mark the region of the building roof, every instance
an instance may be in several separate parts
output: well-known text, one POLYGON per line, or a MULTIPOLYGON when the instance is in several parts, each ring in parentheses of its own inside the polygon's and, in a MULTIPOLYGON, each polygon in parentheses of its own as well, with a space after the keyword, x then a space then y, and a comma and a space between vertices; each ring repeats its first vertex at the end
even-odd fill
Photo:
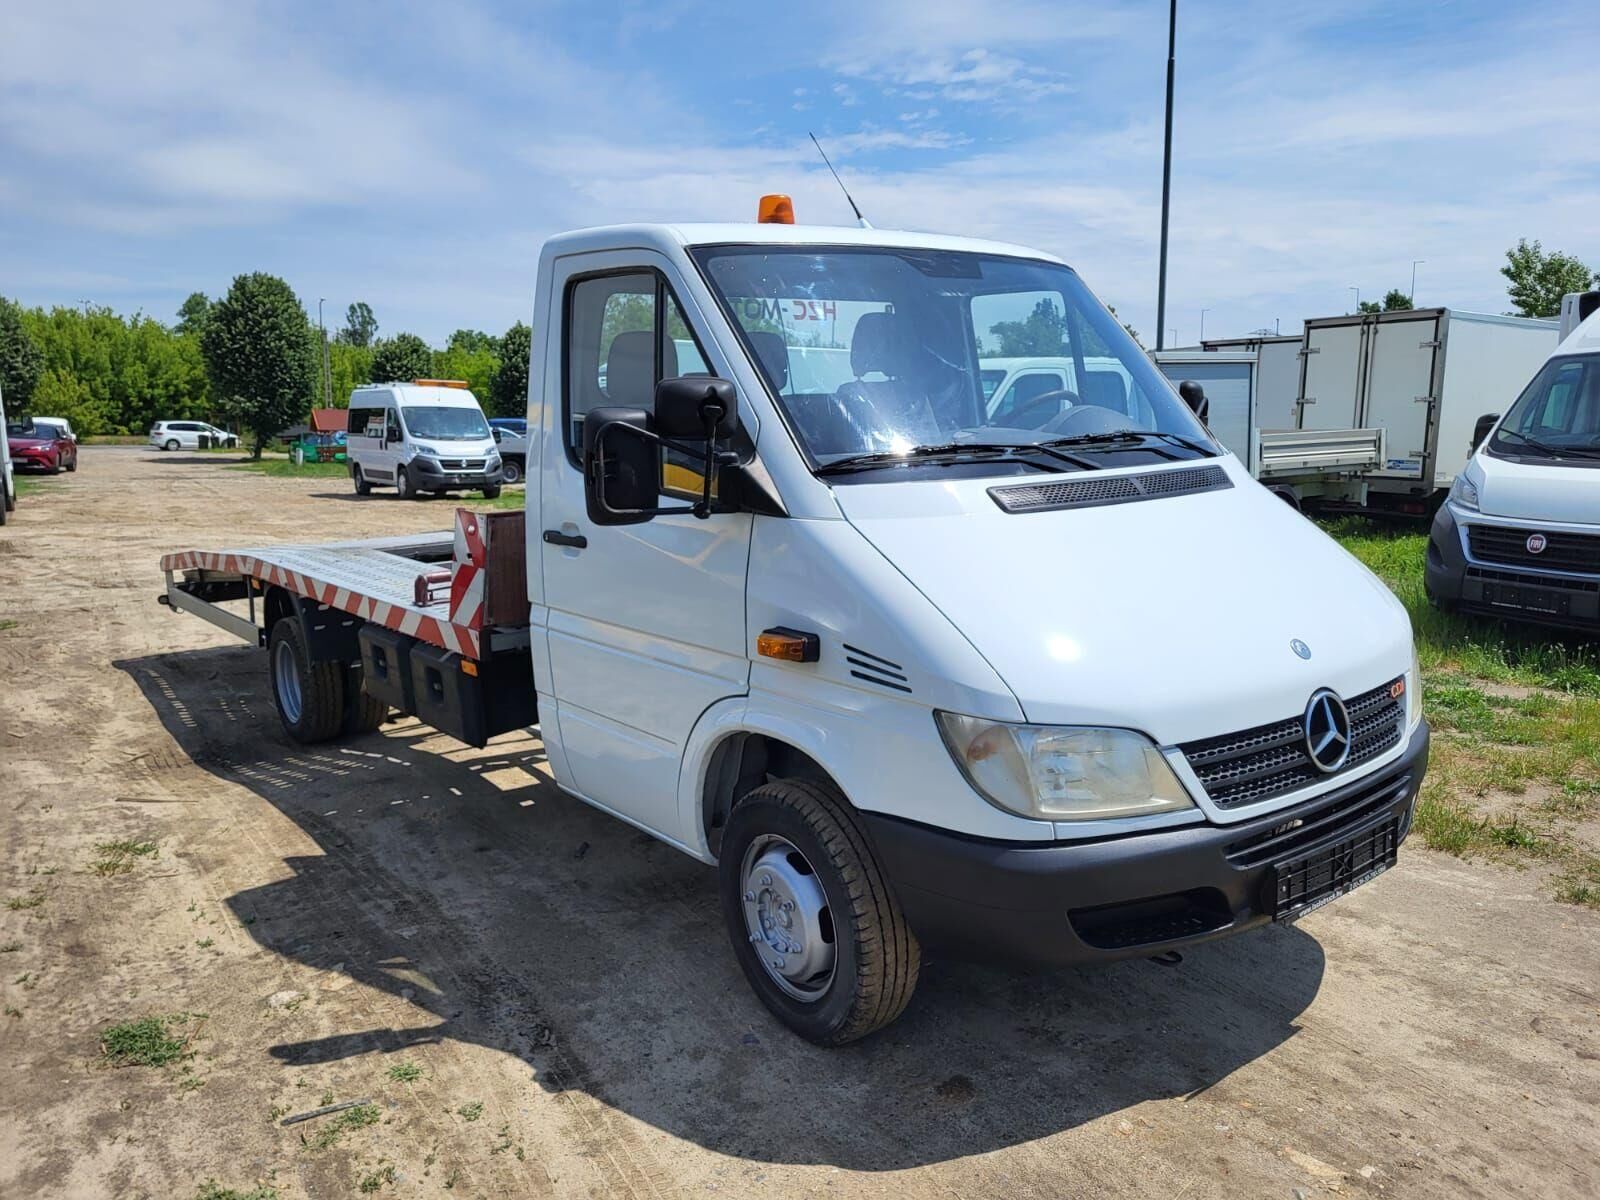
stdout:
POLYGON ((318 408, 311 411, 310 431, 321 433, 332 433, 346 430, 348 414, 344 408, 318 408))

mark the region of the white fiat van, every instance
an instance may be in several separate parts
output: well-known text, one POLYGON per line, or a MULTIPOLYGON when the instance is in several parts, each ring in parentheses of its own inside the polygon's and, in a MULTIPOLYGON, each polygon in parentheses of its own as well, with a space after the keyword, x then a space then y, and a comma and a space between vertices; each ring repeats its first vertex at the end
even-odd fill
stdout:
POLYGON ((1479 445, 1434 519, 1427 555, 1426 588, 1436 606, 1600 633, 1600 293, 1588 293, 1594 298, 1582 323, 1563 340, 1502 419, 1490 413, 1479 421, 1479 445))
POLYGON ((422 379, 407 383, 374 384, 353 389, 349 403, 347 433, 347 461, 356 493, 367 496, 374 486, 393 486, 400 498, 414 498, 425 493, 447 494, 454 491, 479 490, 488 500, 500 495, 504 467, 490 427, 475 396, 462 381, 422 379))

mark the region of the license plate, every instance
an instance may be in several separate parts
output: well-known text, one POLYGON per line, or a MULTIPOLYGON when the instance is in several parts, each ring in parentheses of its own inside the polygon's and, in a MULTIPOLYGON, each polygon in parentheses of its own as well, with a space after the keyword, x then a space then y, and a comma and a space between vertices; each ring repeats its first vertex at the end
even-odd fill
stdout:
POLYGON ((1358 835, 1300 858, 1274 865, 1271 876, 1272 917, 1281 922, 1294 921, 1347 894, 1393 866, 1397 860, 1398 820, 1391 819, 1358 835))
POLYGON ((1485 598, 1491 605, 1521 609, 1555 615, 1561 615, 1564 609, 1562 596, 1555 592, 1543 589, 1511 585, 1496 585, 1485 588, 1485 598))

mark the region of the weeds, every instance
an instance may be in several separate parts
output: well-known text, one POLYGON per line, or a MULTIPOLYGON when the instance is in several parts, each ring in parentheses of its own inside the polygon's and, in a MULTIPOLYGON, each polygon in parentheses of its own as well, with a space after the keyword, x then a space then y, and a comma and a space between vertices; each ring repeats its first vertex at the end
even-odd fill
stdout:
POLYGON ((375 1124, 381 1119, 381 1111, 377 1105, 368 1103, 345 1110, 332 1118, 313 1136, 306 1140, 306 1145, 313 1150, 323 1150, 336 1144, 346 1132, 375 1124))
POLYGON ((481 1117, 484 1107, 483 1103, 479 1101, 474 1101, 462 1105, 457 1111, 458 1115, 464 1120, 470 1122, 475 1122, 481 1117))
POLYGON ((90 863, 90 871, 102 876, 114 876, 132 871, 137 859, 157 856, 159 848, 157 842, 145 840, 120 840, 94 844, 94 851, 100 857, 90 863))
POLYGON ((23 944, 19 941, 11 941, 0 946, 0 953, 14 953, 21 950, 23 944))
POLYGON ((6 908, 11 911, 25 911, 39 909, 45 903, 45 894, 41 891, 33 891, 24 896, 9 898, 6 903, 6 908))
POLYGON ((409 1062, 392 1065, 386 1073, 392 1081, 404 1083, 412 1083, 423 1077, 424 1071, 419 1065, 409 1062))
POLYGON ((278 1200, 278 1193, 275 1188, 265 1185, 246 1191, 223 1187, 213 1179, 208 1179, 197 1191, 195 1200, 278 1200))
POLYGON ((375 1193, 387 1184, 392 1185, 395 1181, 395 1167, 387 1164, 364 1176, 359 1183, 359 1190, 363 1193, 375 1193))
POLYGON ((180 1036, 168 1026, 184 1026, 197 1019, 197 1014, 179 1013, 165 1017, 153 1016, 114 1025, 106 1029, 101 1036, 102 1054, 107 1063, 114 1067, 137 1065, 159 1067, 190 1057, 189 1047, 192 1035, 186 1031, 180 1036))

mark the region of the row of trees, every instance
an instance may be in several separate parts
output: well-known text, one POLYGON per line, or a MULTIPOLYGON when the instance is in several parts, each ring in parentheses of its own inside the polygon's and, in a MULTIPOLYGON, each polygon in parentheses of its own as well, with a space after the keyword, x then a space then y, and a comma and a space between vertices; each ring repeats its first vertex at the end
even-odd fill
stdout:
MULTIPOLYGON (((67 418, 82 435, 141 433, 159 419, 207 419, 248 431, 256 448, 324 402, 323 339, 291 288, 275 275, 240 275, 220 301, 195 291, 182 303, 171 326, 139 313, 125 318, 104 307, 29 309, 0 297, 0 378, 8 414, 41 413, 67 418)), ((531 329, 520 322, 500 337, 475 330, 457 330, 439 350, 409 332, 382 339, 370 305, 357 301, 326 348, 332 405, 344 407, 353 388, 364 383, 425 377, 465 379, 492 415, 521 415, 525 406, 531 329)))

